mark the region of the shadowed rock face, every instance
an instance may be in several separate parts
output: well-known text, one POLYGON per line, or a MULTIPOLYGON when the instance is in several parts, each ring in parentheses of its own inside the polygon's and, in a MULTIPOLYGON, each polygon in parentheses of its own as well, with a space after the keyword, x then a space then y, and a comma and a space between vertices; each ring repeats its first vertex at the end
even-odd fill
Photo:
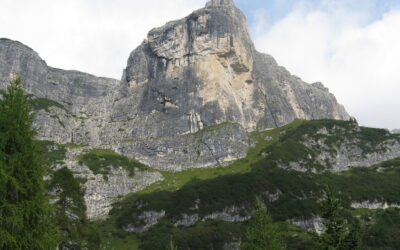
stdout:
POLYGON ((20 73, 27 91, 37 96, 54 100, 62 104, 65 108, 55 107, 38 111, 36 125, 39 130, 39 138, 64 143, 71 142, 89 145, 93 147, 108 147, 160 169, 179 170, 195 167, 210 167, 226 164, 245 155, 249 146, 246 132, 278 127, 287 124, 297 118, 308 119, 330 118, 335 119, 350 119, 349 115, 321 83, 307 84, 278 65, 272 57, 256 51, 249 35, 245 18, 242 12, 235 7, 232 0, 214 0, 207 3, 205 8, 195 11, 186 18, 168 23, 162 27, 151 30, 146 40, 130 55, 126 69, 121 81, 98 77, 75 71, 66 71, 48 67, 36 52, 20 43, 6 39, 0 39, 0 88, 5 87, 12 73, 20 73))

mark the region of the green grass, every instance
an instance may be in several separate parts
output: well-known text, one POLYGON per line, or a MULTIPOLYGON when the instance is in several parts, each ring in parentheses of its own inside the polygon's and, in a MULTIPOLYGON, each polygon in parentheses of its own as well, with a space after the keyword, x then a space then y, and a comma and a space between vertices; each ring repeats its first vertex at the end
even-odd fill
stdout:
MULTIPOLYGON (((158 191, 174 191, 179 189, 193 180, 206 180, 228 175, 244 173, 250 172, 253 164, 260 160, 262 158, 261 154, 263 149, 275 143, 279 136, 281 131, 288 129, 293 129, 304 123, 304 120, 297 120, 292 123, 283 127, 267 131, 252 132, 250 135, 251 140, 255 141, 255 146, 248 151, 246 158, 235 161, 227 167, 221 167, 209 169, 191 169, 180 172, 158 171, 162 173, 164 180, 151 185, 146 188, 142 191, 135 194, 146 194, 158 191), (271 137, 273 140, 266 140, 267 137, 271 137)), ((216 126, 223 126, 228 123, 224 123, 216 126)), ((215 127, 208 130, 209 131, 213 131, 215 127)))
POLYGON ((118 154, 111 150, 107 149, 93 149, 83 154, 78 157, 79 164, 84 164, 95 174, 102 174, 106 181, 109 175, 112 168, 122 168, 129 172, 129 176, 133 177, 135 173, 135 169, 148 169, 148 167, 135 160, 126 157, 118 154))

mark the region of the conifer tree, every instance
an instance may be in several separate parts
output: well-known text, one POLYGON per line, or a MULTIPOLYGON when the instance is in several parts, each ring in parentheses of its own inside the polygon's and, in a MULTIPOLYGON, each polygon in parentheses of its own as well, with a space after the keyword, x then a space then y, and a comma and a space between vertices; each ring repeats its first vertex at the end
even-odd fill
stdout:
POLYGON ((360 242, 360 225, 358 220, 356 219, 353 225, 350 225, 347 220, 343 216, 343 208, 340 200, 334 196, 334 193, 330 187, 326 187, 326 198, 322 205, 322 217, 324 221, 325 232, 321 235, 320 240, 320 249, 327 250, 353 250, 358 249, 360 242))
POLYGON ((56 231, 51 219, 51 209, 46 195, 43 177, 45 173, 45 169, 40 163, 40 156, 36 142, 34 141, 35 131, 32 127, 33 117, 28 97, 23 91, 20 78, 16 77, 5 90, 0 91, 0 249, 9 250, 29 249, 36 250, 56 249, 56 231))
POLYGON ((253 213, 253 217, 250 222, 249 226, 246 233, 246 241, 242 245, 242 249, 247 250, 281 250, 285 249, 279 235, 279 231, 276 224, 275 225, 264 203, 257 197, 256 207, 253 213))

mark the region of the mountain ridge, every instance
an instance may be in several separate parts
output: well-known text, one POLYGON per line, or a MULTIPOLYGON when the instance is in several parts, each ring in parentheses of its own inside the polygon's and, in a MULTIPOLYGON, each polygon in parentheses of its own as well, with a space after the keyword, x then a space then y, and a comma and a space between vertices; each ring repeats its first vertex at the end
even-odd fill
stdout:
POLYGON ((249 36, 245 16, 235 6, 233 0, 213 0, 188 16, 151 30, 146 40, 131 53, 121 80, 97 77, 83 72, 52 68, 33 50, 21 43, 6 39, 0 39, 0 89, 5 88, 13 74, 20 74, 35 114, 34 125, 38 131, 38 143, 43 150, 44 163, 48 169, 49 195, 54 202, 62 196, 69 202, 54 205, 61 219, 62 249, 163 249, 172 239, 179 249, 222 249, 239 250, 254 208, 256 195, 266 204, 288 249, 319 249, 316 234, 322 233, 321 200, 325 198, 324 185, 337 188, 337 195, 343 202, 343 211, 349 219, 356 217, 361 220, 364 235, 362 249, 397 249, 398 239, 392 236, 399 232, 400 208, 400 136, 387 130, 362 127, 345 110, 322 83, 308 84, 278 65, 272 56, 257 51, 249 36))

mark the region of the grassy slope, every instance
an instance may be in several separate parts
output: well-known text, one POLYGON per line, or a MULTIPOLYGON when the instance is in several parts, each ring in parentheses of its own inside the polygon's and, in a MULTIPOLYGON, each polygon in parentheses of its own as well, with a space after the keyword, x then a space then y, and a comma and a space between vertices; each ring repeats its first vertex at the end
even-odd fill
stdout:
POLYGON ((191 169, 180 172, 176 172, 160 171, 165 179, 148 187, 135 195, 140 194, 147 194, 158 191, 171 191, 178 190, 186 184, 195 179, 200 180, 207 180, 216 178, 221 176, 244 173, 247 173, 251 171, 251 166, 260 160, 260 155, 263 149, 273 144, 279 137, 280 131, 293 128, 293 129, 304 123, 301 119, 283 127, 271 130, 270 131, 256 132, 251 133, 251 139, 255 142, 255 146, 251 149, 249 151, 246 158, 238 160, 227 167, 222 167, 210 169, 191 169), (268 136, 274 139, 272 140, 264 140, 268 136))
MULTIPOLYGON (((295 217, 310 217, 319 212, 319 206, 316 200, 320 198, 322 185, 328 184, 340 191, 347 207, 350 203, 350 199, 359 201, 370 200, 380 200, 396 202, 400 202, 400 181, 400 173, 399 162, 393 161, 375 167, 358 169, 338 174, 324 174, 320 175, 283 170, 276 167, 276 161, 284 161, 298 159, 304 159, 309 153, 298 143, 304 133, 312 134, 321 127, 337 126, 347 128, 355 127, 353 124, 337 121, 304 121, 298 120, 284 127, 268 131, 251 133, 251 138, 256 144, 248 153, 247 157, 237 161, 225 168, 207 169, 193 169, 178 173, 162 172, 165 179, 148 187, 141 192, 129 195, 125 200, 117 204, 112 212, 110 219, 104 222, 94 222, 95 227, 100 230, 102 236, 103 249, 136 249, 140 243, 145 250, 164 245, 172 235, 180 246, 188 246, 191 238, 196 237, 219 245, 220 241, 215 232, 223 230, 230 233, 228 238, 241 236, 237 229, 242 227, 241 223, 209 222, 203 222, 193 227, 187 229, 171 227, 171 221, 178 219, 181 213, 189 212, 187 208, 194 206, 193 201, 200 197, 201 203, 198 213, 202 215, 222 209, 233 204, 246 205, 244 212, 249 212, 255 195, 267 190, 273 193, 279 190, 283 193, 278 201, 268 204, 275 219, 280 221, 295 217), (125 233, 117 226, 130 221, 136 222, 134 214, 141 211, 132 205, 137 200, 144 200, 148 204, 142 210, 167 210, 167 216, 155 227, 145 234, 133 234, 125 233), (384 171, 378 172, 380 166, 384 171)), ((280 223, 289 249, 313 248, 312 236, 286 223, 280 223)), ((367 145, 391 136, 381 130, 361 128, 361 132, 357 135, 367 145)), ((334 143, 350 135, 345 133, 341 135, 328 138, 330 142, 334 143)), ((198 249, 206 249, 211 246, 205 246, 200 244, 198 249)), ((392 224, 390 228, 397 228, 392 224)))
MULTIPOLYGON (((208 240, 212 241, 212 237, 204 232, 205 228, 196 226, 190 230, 171 228, 170 222, 178 218, 181 213, 190 212, 187 208, 193 206, 193 202, 197 197, 205 204, 197 212, 204 215, 213 211, 217 211, 233 204, 249 204, 247 211, 251 210, 251 205, 255 194, 268 190, 273 193, 279 189, 283 194, 279 200, 268 205, 275 219, 280 220, 285 220, 292 217, 309 217, 319 212, 319 206, 316 201, 321 195, 320 190, 324 184, 328 184, 340 191, 347 206, 351 200, 363 201, 368 199, 400 202, 399 194, 400 186, 397 181, 400 177, 399 169, 388 167, 386 171, 378 172, 377 167, 357 169, 339 174, 332 174, 328 173, 320 175, 283 170, 276 167, 276 160, 299 159, 304 158, 305 150, 295 150, 287 145, 287 140, 292 139, 296 144, 303 133, 313 133, 322 126, 339 126, 347 128, 353 124, 333 121, 303 121, 299 120, 284 127, 268 131, 251 133, 251 138, 257 142, 255 147, 249 150, 247 158, 234 162, 230 167, 214 169, 198 169, 177 173, 162 172, 166 180, 150 186, 141 192, 130 196, 116 206, 112 213, 110 221, 103 223, 109 226, 113 224, 121 224, 133 219, 132 214, 141 211, 131 204, 136 200, 145 200, 149 205, 142 209, 167 210, 167 215, 160 224, 148 232, 140 235, 132 236, 136 239, 141 238, 144 249, 151 249, 159 237, 158 244, 163 244, 171 234, 178 239, 181 247, 189 243, 182 240, 183 235, 191 234, 193 236, 201 233, 208 240), (266 152, 273 152, 266 158, 262 155, 266 152), (275 147, 280 149, 274 154, 275 147)), ((312 244, 309 235, 296 233, 297 228, 284 224, 286 229, 286 237, 293 248, 298 248, 294 242, 304 241, 302 245, 312 244), (290 241, 296 235, 301 238, 290 241)), ((372 141, 376 140, 376 136, 382 135, 382 130, 370 130, 366 131, 362 129, 359 135, 361 139, 372 141)), ((337 142, 344 136, 349 136, 345 134, 329 139, 337 142)), ((112 241, 116 240, 111 236, 112 241)))

